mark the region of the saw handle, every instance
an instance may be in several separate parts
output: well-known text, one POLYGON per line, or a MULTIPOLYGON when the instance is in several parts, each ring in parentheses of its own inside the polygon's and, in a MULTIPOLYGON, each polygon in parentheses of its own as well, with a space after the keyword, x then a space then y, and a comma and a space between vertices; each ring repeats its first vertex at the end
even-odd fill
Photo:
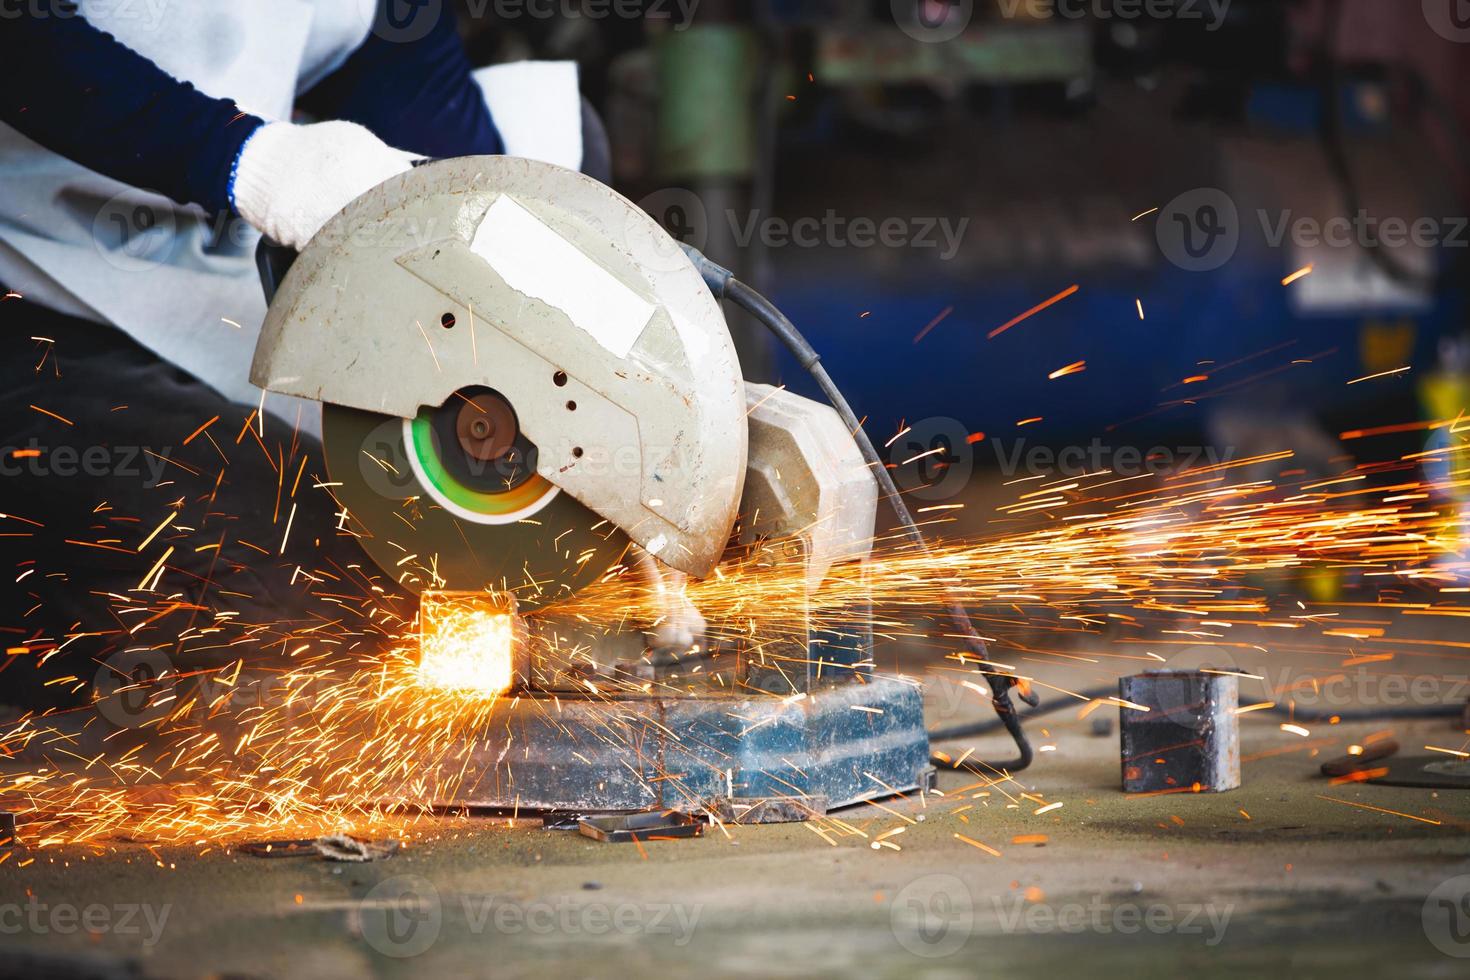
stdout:
POLYGON ((268 304, 272 301, 281 283, 299 254, 296 250, 276 243, 266 237, 262 237, 256 249, 256 262, 265 299, 268 304))
MULTIPOLYGON (((256 262, 265 298, 268 304, 272 301, 287 273, 299 254, 295 249, 275 242, 268 237, 262 236, 256 250, 256 262)), ((410 166, 414 168, 436 162, 435 158, 421 158, 411 161, 410 166)))

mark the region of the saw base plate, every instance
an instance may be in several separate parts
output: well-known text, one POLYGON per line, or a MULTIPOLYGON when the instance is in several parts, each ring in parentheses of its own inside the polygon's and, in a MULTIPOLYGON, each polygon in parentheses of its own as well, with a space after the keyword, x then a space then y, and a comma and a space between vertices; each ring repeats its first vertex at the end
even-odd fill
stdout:
POLYGON ((597 813, 675 809, 693 813, 707 809, 734 823, 794 822, 821 816, 834 809, 929 786, 933 773, 919 687, 901 679, 875 674, 868 683, 840 683, 814 691, 798 701, 770 696, 704 696, 696 698, 589 698, 525 695, 499 706, 463 765, 464 782, 453 798, 435 802, 446 807, 597 813))

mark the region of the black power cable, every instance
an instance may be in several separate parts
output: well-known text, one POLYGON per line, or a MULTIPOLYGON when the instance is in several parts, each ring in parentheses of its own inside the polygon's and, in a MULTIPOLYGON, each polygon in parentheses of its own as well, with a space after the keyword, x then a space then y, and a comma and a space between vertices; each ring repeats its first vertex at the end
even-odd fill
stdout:
MULTIPOLYGON (((855 440, 900 523, 902 531, 924 555, 930 554, 928 545, 877 450, 834 381, 822 365, 820 356, 794 325, 772 302, 690 245, 682 245, 715 297, 732 301, 766 326, 814 379, 855 440)), ((987 674, 998 724, 1010 734, 1018 750, 1018 757, 1008 761, 967 763, 986 771, 1015 773, 1027 768, 1033 760, 1033 750, 1022 728, 1020 717, 1011 699, 1011 691, 1020 681, 1012 674, 996 670, 987 674)), ((947 608, 948 616, 971 653, 989 665, 987 646, 975 629, 961 601, 951 592, 947 608)), ((1039 703, 1034 695, 1021 694, 1022 699, 1033 706, 1039 703)))

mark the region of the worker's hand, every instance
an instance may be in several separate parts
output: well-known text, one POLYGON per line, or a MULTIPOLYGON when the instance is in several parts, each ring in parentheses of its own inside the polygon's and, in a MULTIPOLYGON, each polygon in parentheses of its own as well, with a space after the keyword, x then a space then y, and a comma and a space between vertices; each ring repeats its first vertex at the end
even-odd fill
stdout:
POLYGON ((414 155, 388 146, 365 127, 349 122, 336 121, 307 125, 273 122, 260 127, 241 148, 229 196, 237 213, 256 229, 278 243, 299 249, 305 246, 323 225, 354 199, 386 180, 410 169, 414 155))

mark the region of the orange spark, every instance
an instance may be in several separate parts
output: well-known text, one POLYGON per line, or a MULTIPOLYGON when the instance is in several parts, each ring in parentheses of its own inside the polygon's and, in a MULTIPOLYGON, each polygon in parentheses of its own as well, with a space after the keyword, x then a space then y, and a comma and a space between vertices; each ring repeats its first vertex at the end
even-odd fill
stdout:
POLYGON ((1368 381, 1400 374, 1411 370, 1411 366, 1405 366, 1400 368, 1371 375, 1355 379, 1346 384, 1353 385, 1368 381))
POLYGON ((1305 267, 1289 275, 1282 280, 1282 286, 1285 287, 1312 274, 1314 270, 1314 265, 1310 264, 1305 267))
POLYGON ((63 423, 69 426, 75 425, 72 421, 62 416, 33 404, 29 407, 37 412, 50 417, 63 423))
POLYGON ((1086 368, 1086 360, 1079 360, 1055 371, 1051 372, 1048 376, 1048 380, 1057 380, 1063 377, 1083 372, 1086 368))
POLYGON ((1081 287, 1074 284, 1056 295, 1046 300, 1009 321, 989 333, 987 338, 992 340, 1020 323, 1077 293, 1081 287))

